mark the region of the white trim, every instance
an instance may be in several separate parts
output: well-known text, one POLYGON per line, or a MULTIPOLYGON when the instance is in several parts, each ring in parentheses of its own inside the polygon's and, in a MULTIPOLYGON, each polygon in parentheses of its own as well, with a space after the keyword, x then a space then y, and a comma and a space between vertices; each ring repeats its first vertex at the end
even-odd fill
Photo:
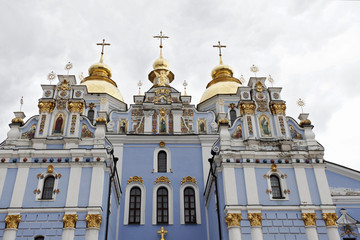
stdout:
POLYGON ((3 189, 7 173, 7 168, 0 168, 0 200, 1 198, 3 189))
POLYGON ((92 172, 91 184, 90 188, 89 203, 88 205, 93 207, 102 206, 102 202, 104 183, 104 171, 102 166, 94 166, 92 172))
POLYGON ((154 150, 153 161, 153 172, 158 172, 158 153, 161 151, 165 151, 167 155, 167 172, 171 172, 171 154, 170 150, 166 147, 158 147, 154 150))
POLYGON ((279 170, 278 170, 275 172, 274 172, 271 170, 270 169, 267 173, 268 176, 267 181, 268 185, 268 189, 272 191, 269 194, 270 200, 289 200, 289 194, 283 192, 287 189, 285 178, 286 174, 284 174, 279 170), (273 174, 274 175, 278 178, 280 185, 281 196, 284 197, 280 199, 278 198, 273 198, 271 183, 270 178, 273 174))
MULTIPOLYGON (((49 173, 46 171, 44 172, 43 172, 38 182, 37 190, 40 190, 40 192, 36 193, 35 200, 38 201, 55 201, 56 195, 56 194, 54 190, 58 189, 58 183, 59 177, 58 179, 57 174, 54 170, 53 173, 49 173), (50 199, 42 199, 44 184, 46 178, 50 176, 53 176, 54 178, 54 184, 52 194, 52 198, 50 199)), ((74 195, 76 195, 75 193, 74 195)))
POLYGON ((185 224, 184 211, 184 191, 186 187, 192 187, 195 193, 195 198, 196 216, 196 224, 201 224, 201 216, 200 205, 199 190, 198 186, 195 183, 187 182, 183 184, 182 184, 180 188, 180 222, 181 224, 185 224))
POLYGON ((126 186, 125 195, 124 217, 124 225, 128 225, 129 215, 130 194, 131 189, 134 187, 139 187, 141 191, 141 200, 140 221, 140 225, 144 225, 145 223, 145 212, 146 194, 146 190, 145 185, 139 182, 131 182, 126 186))
POLYGON ((237 205, 238 203, 237 192, 236 183, 235 172, 234 168, 229 168, 225 166, 223 166, 223 186, 225 198, 225 204, 228 205, 237 205))
POLYGON ((329 186, 326 175, 325 170, 325 166, 323 165, 318 165, 320 166, 314 165, 313 164, 315 179, 316 177, 316 181, 320 197, 321 203, 322 204, 333 204, 330 191, 329 186))
POLYGON ((78 206, 78 197, 80 195, 75 193, 79 193, 80 187, 81 176, 82 172, 82 168, 79 166, 71 166, 69 179, 69 183, 67 192, 66 207, 74 207, 78 206))
POLYGON ((28 178, 29 168, 27 168, 19 167, 17 173, 14 188, 12 195, 11 203, 10 204, 10 208, 13 208, 22 207, 23 200, 25 192, 26 184, 28 178))
POLYGON ((299 167, 296 165, 294 165, 294 169, 297 186, 300 198, 301 204, 312 204, 312 201, 309 189, 309 187, 307 179, 305 170, 303 167, 299 167))
POLYGON ((168 192, 168 221, 169 219, 168 224, 173 224, 173 190, 172 186, 168 183, 164 182, 160 182, 155 185, 153 189, 153 203, 152 220, 152 224, 155 225, 157 224, 157 201, 157 192, 158 188, 163 187, 167 188, 168 192))
POLYGON ((258 192, 257 187, 255 171, 254 167, 250 166, 249 167, 244 165, 244 176, 246 189, 246 193, 247 197, 248 205, 254 205, 259 204, 258 192))

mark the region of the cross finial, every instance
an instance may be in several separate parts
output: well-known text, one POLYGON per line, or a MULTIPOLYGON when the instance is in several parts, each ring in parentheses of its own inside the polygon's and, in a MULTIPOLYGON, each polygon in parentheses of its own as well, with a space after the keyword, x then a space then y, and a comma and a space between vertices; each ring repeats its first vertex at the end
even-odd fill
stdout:
POLYGON ((103 58, 104 50, 104 46, 110 46, 110 43, 105 43, 105 39, 103 39, 102 43, 98 43, 95 45, 101 45, 102 47, 101 55, 100 62, 101 63, 103 63, 103 58))
POLYGON ((20 112, 21 112, 23 104, 24 103, 23 96, 22 96, 20 100, 20 112))
POLYGON ((222 57, 221 48, 226 48, 226 46, 225 45, 221 45, 220 41, 218 41, 218 45, 213 45, 213 47, 215 47, 219 49, 220 64, 223 64, 222 57))
POLYGON ((159 240, 165 240, 164 235, 169 232, 163 229, 165 228, 163 227, 160 228, 162 229, 156 232, 161 235, 161 239, 159 240))
POLYGON ((163 37, 165 40, 165 38, 169 38, 169 36, 163 35, 162 31, 160 31, 160 34, 155 36, 153 36, 153 38, 157 38, 160 39, 160 47, 159 45, 160 49, 160 56, 162 59, 162 47, 163 49, 162 41, 163 37))

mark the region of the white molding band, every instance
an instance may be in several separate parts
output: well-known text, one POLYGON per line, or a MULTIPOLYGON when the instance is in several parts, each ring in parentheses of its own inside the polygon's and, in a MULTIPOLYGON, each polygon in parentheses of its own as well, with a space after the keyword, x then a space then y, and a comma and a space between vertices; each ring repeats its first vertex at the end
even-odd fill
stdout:
POLYGON ((10 207, 11 208, 21 208, 22 206, 24 196, 25 192, 26 184, 28 178, 29 168, 19 167, 17 173, 11 200, 10 207))
POLYGON ((77 207, 78 205, 78 198, 79 194, 73 194, 75 193, 79 193, 80 187, 81 176, 82 172, 82 168, 79 166, 71 166, 70 174, 69 178, 69 182, 68 186, 66 203, 66 207, 77 207))
POLYGON ((104 170, 102 166, 94 166, 93 168, 91 182, 89 200, 89 206, 94 207, 100 207, 102 206, 102 202, 104 183, 104 170))

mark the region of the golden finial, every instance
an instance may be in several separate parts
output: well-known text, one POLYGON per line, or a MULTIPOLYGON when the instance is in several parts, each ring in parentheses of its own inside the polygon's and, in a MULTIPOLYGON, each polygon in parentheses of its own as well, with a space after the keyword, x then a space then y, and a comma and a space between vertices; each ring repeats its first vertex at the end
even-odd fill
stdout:
POLYGON ((20 100, 20 113, 22 108, 24 102, 23 99, 23 95, 20 100))
POLYGON ((218 41, 218 45, 213 45, 213 47, 215 47, 219 49, 220 64, 223 64, 222 57, 221 48, 226 48, 226 46, 225 45, 221 45, 220 41, 218 41))
POLYGON ((47 78, 50 82, 50 85, 51 83, 56 77, 56 72, 55 74, 52 70, 47 76, 47 78))
POLYGON ((81 72, 78 77, 79 77, 80 82, 82 82, 84 79, 83 72, 81 72))
POLYGON ((240 80, 241 84, 244 84, 246 81, 244 77, 243 76, 242 74, 239 79, 239 82, 240 80))
POLYGON ((256 72, 260 71, 259 70, 259 68, 253 64, 250 68, 250 71, 254 73, 255 75, 256 78, 256 72))
POLYGON ((137 85, 138 85, 139 88, 139 92, 138 94, 140 97, 141 93, 141 88, 142 84, 141 80, 140 80, 137 85))
POLYGON ((185 97, 187 95, 186 90, 186 86, 187 88, 188 84, 185 79, 183 83, 184 89, 184 95, 185 97))
POLYGON ((100 62, 101 63, 103 63, 103 58, 104 50, 104 46, 110 46, 110 43, 105 43, 105 39, 104 38, 102 43, 98 43, 95 45, 101 45, 102 47, 101 55, 100 62))
POLYGON ((303 108, 305 105, 305 101, 300 98, 297 100, 297 104, 300 108, 301 106, 302 114, 303 112, 303 108))
POLYGON ((70 62, 68 62, 65 66, 65 70, 67 70, 67 75, 69 75, 70 68, 71 70, 73 68, 73 64, 70 62))
POLYGON ((165 228, 163 227, 160 228, 162 229, 156 232, 161 235, 161 239, 159 240, 165 240, 164 236, 167 232, 168 234, 168 231, 163 229, 165 228))
POLYGON ((160 58, 162 58, 162 47, 163 49, 162 40, 164 38, 169 38, 169 36, 164 35, 163 36, 162 31, 160 31, 160 35, 154 36, 153 37, 153 38, 157 38, 160 39, 160 47, 159 45, 160 49, 160 58))
POLYGON ((270 74, 267 80, 271 83, 271 86, 273 87, 274 80, 271 76, 270 74))

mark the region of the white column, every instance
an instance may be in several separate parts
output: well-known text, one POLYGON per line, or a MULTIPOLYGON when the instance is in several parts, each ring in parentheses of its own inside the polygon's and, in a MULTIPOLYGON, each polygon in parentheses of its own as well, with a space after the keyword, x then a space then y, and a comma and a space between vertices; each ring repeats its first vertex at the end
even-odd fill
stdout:
POLYGON ((314 169, 314 173, 316 180, 319 193, 321 201, 321 204, 333 204, 329 187, 327 179, 325 172, 325 167, 322 163, 321 165, 313 165, 314 169))
POLYGON ((305 226, 306 233, 307 239, 308 240, 318 240, 318 236, 316 228, 316 226, 305 226))
POLYGON ((300 199, 301 204, 311 204, 312 202, 310 192, 305 170, 302 166, 294 165, 294 169, 295 173, 296 181, 299 193, 300 199))
POLYGON ((70 172, 69 183, 67 192, 66 207, 77 207, 78 205, 78 199, 79 193, 78 195, 80 188, 80 184, 82 168, 79 166, 72 166, 70 172))
POLYGON ((14 188, 10 205, 10 208, 21 208, 24 196, 26 186, 25 182, 26 184, 28 176, 29 168, 27 167, 19 167, 17 173, 14 188))
POLYGON ((228 228, 229 234, 229 240, 241 240, 241 235, 240 226, 232 226, 228 228))
POLYGON ((235 172, 233 167, 227 167, 223 165, 223 184, 225 199, 225 205, 236 205, 238 204, 237 193, 235 176, 235 172))
POLYGON ((90 190, 89 203, 89 207, 101 207, 102 205, 102 200, 104 185, 104 170, 102 166, 95 166, 93 167, 92 176, 90 190))
POLYGON ((63 240, 70 240, 74 239, 75 228, 63 228, 62 237, 63 240))
POLYGON ((329 240, 340 240, 340 238, 337 225, 333 225, 335 226, 327 226, 327 229, 329 240))
POLYGON ((97 228, 87 228, 86 233, 85 240, 98 240, 99 234, 99 230, 101 229, 97 228))
POLYGON ((255 172, 255 170, 253 166, 248 166, 244 164, 244 178, 245 182, 246 190, 248 205, 255 204, 259 204, 257 186, 255 172))
POLYGON ((251 235, 253 240, 263 240, 263 236, 262 227, 260 226, 251 226, 251 235))
POLYGON ((0 168, 0 200, 1 198, 3 189, 7 173, 7 168, 0 168))
POLYGON ((16 240, 16 237, 17 229, 9 228, 4 230, 3 240, 16 240))

